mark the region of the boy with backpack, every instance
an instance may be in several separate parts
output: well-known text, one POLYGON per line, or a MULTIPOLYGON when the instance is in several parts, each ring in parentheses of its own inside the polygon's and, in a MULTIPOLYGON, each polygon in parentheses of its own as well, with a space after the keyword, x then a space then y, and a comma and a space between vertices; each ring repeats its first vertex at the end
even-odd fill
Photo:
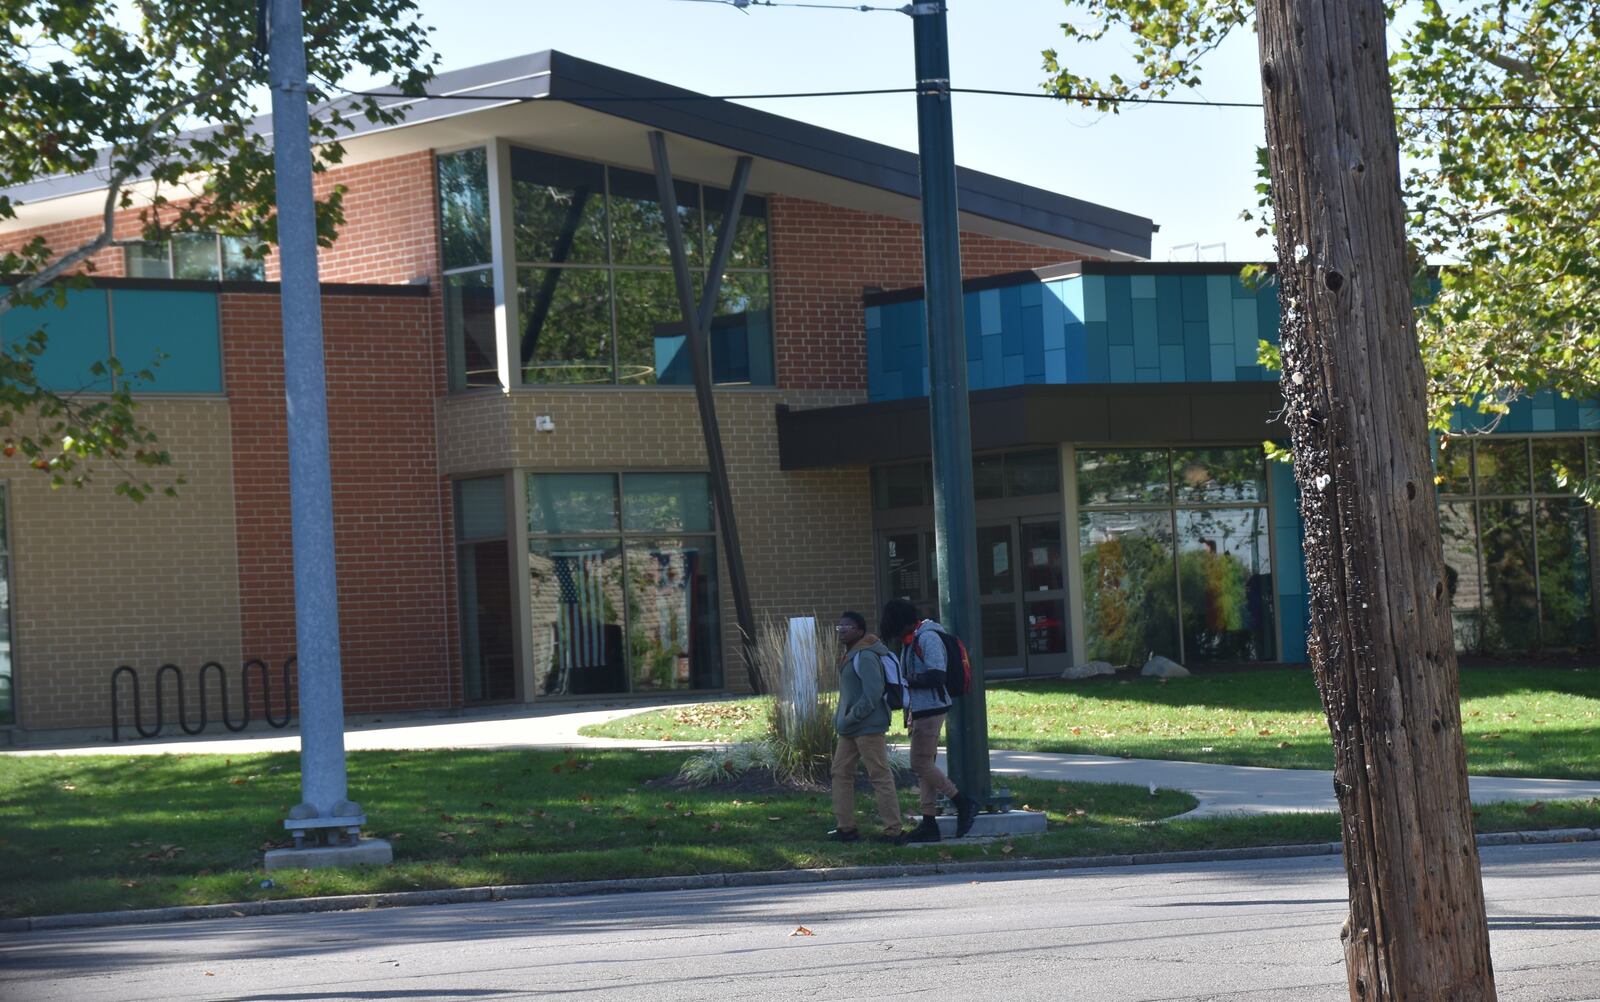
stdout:
POLYGON ((894 599, 885 604, 880 621, 880 635, 900 643, 900 668, 909 690, 908 706, 911 768, 918 778, 922 822, 906 836, 909 842, 937 842, 942 837, 936 820, 938 794, 943 793, 957 809, 956 837, 963 837, 970 831, 979 809, 976 800, 960 792, 936 763, 941 733, 955 695, 964 694, 970 681, 970 669, 960 642, 933 620, 922 619, 909 599, 894 599))
POLYGON ((892 701, 886 698, 886 676, 898 679, 894 658, 877 637, 867 633, 865 619, 859 612, 847 611, 841 614, 835 629, 844 652, 839 663, 839 691, 834 723, 838 738, 832 761, 832 797, 836 827, 828 836, 847 843, 860 840, 855 820, 855 781, 857 761, 863 763, 872 786, 882 830, 879 840, 901 845, 905 840, 898 794, 888 759, 886 735, 890 722, 892 701))

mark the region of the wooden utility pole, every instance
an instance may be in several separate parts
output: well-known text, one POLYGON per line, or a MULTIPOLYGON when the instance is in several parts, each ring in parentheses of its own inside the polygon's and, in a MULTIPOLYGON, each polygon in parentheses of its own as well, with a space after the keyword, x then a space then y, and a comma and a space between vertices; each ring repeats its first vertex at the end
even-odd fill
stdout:
POLYGON ((1344 943, 1351 1000, 1495 1000, 1478 853, 1473 836, 1459 708, 1459 684, 1425 420, 1425 379, 1413 324, 1393 103, 1388 74, 1383 0, 1258 0, 1256 8, 1279 259, 1284 391, 1305 529, 1304 547, 1312 610, 1310 654, 1335 747, 1335 776, 1350 900, 1344 943))

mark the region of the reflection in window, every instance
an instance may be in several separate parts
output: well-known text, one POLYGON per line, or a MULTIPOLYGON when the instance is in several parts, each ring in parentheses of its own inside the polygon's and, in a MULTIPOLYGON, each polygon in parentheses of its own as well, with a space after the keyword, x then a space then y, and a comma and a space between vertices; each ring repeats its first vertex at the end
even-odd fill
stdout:
MULTIPOLYGON (((512 159, 516 256, 518 265, 524 383, 619 383, 631 385, 693 385, 693 372, 679 298, 672 273, 665 219, 652 175, 513 148, 512 159)), ((712 321, 708 347, 713 383, 771 385, 775 380, 764 199, 747 195, 712 321)), ((675 181, 678 213, 697 297, 703 289, 711 242, 723 218, 726 193, 689 182, 675 181)))
POLYGON ((537 692, 548 695, 634 692, 721 687, 715 551, 707 476, 696 473, 630 473, 616 474, 529 475, 528 479, 530 597, 537 692))
POLYGON ((1011 602, 985 604, 980 606, 980 626, 983 656, 987 659, 1013 658, 1020 655, 1015 610, 1011 602))
POLYGON ((1169 511, 1081 511, 1079 521, 1087 657, 1117 665, 1142 663, 1151 653, 1179 651, 1171 515, 1169 511))
MULTIPOLYGON (((1441 492, 1453 498, 1440 502, 1439 515, 1458 651, 1477 653, 1586 649, 1595 646, 1594 594, 1590 569, 1590 511, 1562 485, 1561 470, 1572 479, 1585 475, 1585 439, 1573 436, 1514 438, 1498 436, 1452 439, 1440 453, 1441 492)), ((1592 454, 1587 469, 1595 468, 1592 454)))
POLYGON ((519 274, 519 321, 521 365, 524 383, 599 384, 612 382, 611 326, 609 276, 605 270, 564 268, 520 269, 519 274))
POLYGON ((491 259, 486 149, 480 147, 442 155, 437 158, 443 266, 447 270, 489 264, 491 259))
POLYGON ((1088 654, 1117 664, 1138 663, 1155 653, 1189 663, 1272 660, 1276 655, 1275 618, 1263 450, 1259 446, 1172 449, 1084 449, 1077 452, 1081 552, 1088 654))
POLYGON ((1192 663, 1267 660, 1273 656, 1273 599, 1266 509, 1260 508, 1181 509, 1176 513, 1185 660, 1192 663))
POLYGON ((488 268, 446 275, 444 279, 444 304, 449 367, 449 384, 452 389, 475 387, 496 387, 500 385, 498 339, 496 335, 494 294, 492 276, 488 268))
POLYGON ((242 238, 211 233, 178 233, 167 240, 156 242, 144 241, 124 246, 125 273, 128 277, 201 281, 262 281, 265 277, 264 260, 248 256, 249 242, 242 238))
POLYGON ((517 695, 514 650, 515 625, 504 477, 498 476, 458 481, 454 484, 458 589, 464 695, 471 702, 514 699, 517 695))

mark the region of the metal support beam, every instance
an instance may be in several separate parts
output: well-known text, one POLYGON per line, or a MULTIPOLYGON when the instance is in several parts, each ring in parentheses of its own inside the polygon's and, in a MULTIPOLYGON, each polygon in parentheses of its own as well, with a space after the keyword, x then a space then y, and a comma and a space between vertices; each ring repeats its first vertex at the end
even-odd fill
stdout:
POLYGON ((683 237, 664 133, 652 130, 649 140, 660 202, 666 226, 675 284, 685 327, 716 512, 727 563, 748 678, 753 691, 760 693, 762 688, 754 656, 756 630, 712 389, 709 346, 709 329, 740 214, 752 160, 741 156, 736 163, 726 214, 700 300, 697 306, 683 237))
POLYGON ((929 395, 937 561, 941 625, 964 640, 973 659, 972 689, 957 699, 948 719, 947 757, 952 780, 963 793, 991 806, 995 806, 990 781, 981 634, 975 596, 976 536, 956 184, 945 3, 919 3, 910 8, 914 32, 930 391, 929 395))

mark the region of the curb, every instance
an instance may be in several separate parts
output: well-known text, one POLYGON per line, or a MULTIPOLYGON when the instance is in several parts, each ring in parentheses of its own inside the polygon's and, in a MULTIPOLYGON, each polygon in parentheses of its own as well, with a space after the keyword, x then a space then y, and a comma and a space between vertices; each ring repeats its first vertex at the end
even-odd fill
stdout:
MULTIPOLYGON (((809 884, 939 875, 1044 872, 1081 869, 1340 855, 1341 842, 1077 857, 841 867, 491 886, 469 888, 363 894, 0 919, 0 933, 10 933, 338 911, 628 893, 809 884)), ((1576 828, 1482 834, 1474 838, 1479 847, 1600 841, 1600 829, 1576 828)))

